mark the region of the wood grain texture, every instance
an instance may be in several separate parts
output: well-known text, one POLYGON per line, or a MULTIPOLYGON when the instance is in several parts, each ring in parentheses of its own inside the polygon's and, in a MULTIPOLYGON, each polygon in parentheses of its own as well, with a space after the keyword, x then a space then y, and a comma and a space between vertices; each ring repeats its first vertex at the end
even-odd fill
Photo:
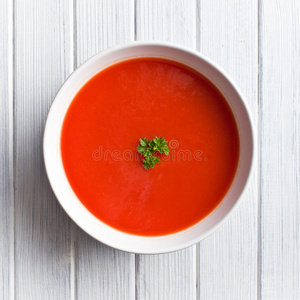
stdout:
MULTIPOLYGON (((258 233, 257 229, 258 203, 258 176, 257 171, 252 179, 249 187, 238 208, 227 222, 212 235, 200 243, 198 251, 198 295, 199 299, 257 299, 257 245, 258 233)), ((221 66, 233 79, 238 85, 243 93, 252 113, 255 126, 257 126, 258 100, 258 93, 257 89, 258 81, 257 77, 258 71, 258 1, 240 1, 236 0, 222 1, 198 1, 198 50, 209 57, 221 66)))
MULTIPOLYGON (((76 228, 76 239, 75 260, 77 299, 87 300, 90 299, 120 300, 135 299, 135 255, 116 250, 106 246, 95 240, 78 228, 76 228)), ((108 47, 130 41, 134 39, 134 0, 121 0, 81 1, 77 0, 75 9, 76 13, 75 50, 76 55, 75 60, 78 66, 93 55, 108 47)))
POLYGON ((296 0, 286 1, 281 0, 273 1, 268 0, 260 2, 260 98, 261 120, 261 215, 261 282, 260 295, 261 299, 300 299, 300 207, 299 203, 300 187, 300 104, 300 14, 300 2, 296 0))
POLYGON ((196 247, 194 246, 183 250, 168 254, 152 255, 136 255, 136 299, 168 299, 189 300, 196 299, 196 247))
POLYGON ((196 1, 175 0, 171 1, 165 0, 136 0, 136 40, 159 40, 172 42, 184 45, 192 48, 196 48, 196 1))
POLYGON ((109 47, 134 40, 134 0, 92 0, 88 1, 80 0, 76 0, 76 4, 75 8, 76 14, 75 20, 76 25, 75 40, 76 65, 77 67, 92 56, 109 47))
POLYGON ((15 299, 70 299, 70 221, 58 203, 51 190, 45 172, 42 154, 42 140, 45 121, 49 107, 60 86, 71 71, 71 46, 69 42, 70 22, 70 9, 68 1, 50 0, 41 1, 35 0, 16 0, 14 16, 15 26, 14 73, 14 122, 15 182, 15 299))
POLYGON ((76 271, 77 287, 77 299, 92 299, 105 299, 118 300, 135 299, 135 275, 134 254, 131 254, 111 248, 101 243, 90 237, 84 232, 77 227, 76 271))
POLYGON ((0 248, 0 299, 12 299, 14 287, 13 278, 13 241, 14 237, 13 232, 13 153, 12 149, 13 137, 13 128, 12 124, 13 118, 12 109, 13 105, 12 90, 12 68, 13 64, 12 49, 13 42, 12 37, 13 30, 12 23, 13 7, 9 0, 0 2, 0 54, 0 181, 1 185, 0 192, 0 235, 1 239, 0 248))
MULTIPOLYGON (((189 300, 196 299, 196 247, 194 246, 187 249, 170 254, 158 255, 137 255, 136 260, 136 295, 137 299, 172 299, 189 300)), ((148 0, 137 0, 136 4, 136 40, 159 40, 175 42, 195 49, 196 43, 196 2, 179 0, 172 1, 148 0)))

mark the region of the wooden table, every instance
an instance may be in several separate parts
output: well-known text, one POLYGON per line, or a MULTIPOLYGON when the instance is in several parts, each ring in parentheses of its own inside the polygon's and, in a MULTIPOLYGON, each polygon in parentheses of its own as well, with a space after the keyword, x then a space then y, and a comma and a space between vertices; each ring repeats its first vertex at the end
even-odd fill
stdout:
POLYGON ((54 299, 168 299, 173 300, 214 299, 300 299, 300 37, 300 0, 98 0, 1 0, 0 5, 0 106, 0 237, 0 299, 54 299), (197 50, 214 60, 235 80, 244 94, 251 109, 257 132, 258 156, 254 175, 247 193, 231 218, 216 232, 197 245, 176 253, 161 255, 134 255, 112 249, 94 240, 75 225, 62 209, 51 191, 45 172, 42 154, 42 136, 47 113, 58 89, 71 72, 91 56, 110 46, 134 40, 155 40, 172 41, 197 50))

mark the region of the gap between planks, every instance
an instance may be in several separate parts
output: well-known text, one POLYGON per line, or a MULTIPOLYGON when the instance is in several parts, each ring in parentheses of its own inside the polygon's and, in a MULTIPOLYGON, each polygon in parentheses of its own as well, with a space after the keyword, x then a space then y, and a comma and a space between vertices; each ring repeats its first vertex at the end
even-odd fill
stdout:
POLYGON ((15 219, 14 215, 15 207, 15 199, 14 195, 15 187, 14 178, 15 172, 14 167, 15 161, 14 138, 14 73, 14 32, 15 28, 14 24, 15 18, 14 11, 15 1, 8 1, 8 65, 8 80, 9 114, 9 138, 9 173, 8 175, 10 179, 10 193, 11 197, 10 202, 10 207, 9 211, 10 215, 9 242, 9 300, 15 300, 15 219))
POLYGON ((261 130, 261 106, 260 101, 262 96, 261 91, 262 70, 261 68, 262 64, 261 41, 261 34, 262 14, 261 7, 262 9, 262 4, 261 0, 258 0, 258 66, 257 95, 257 108, 258 106, 257 115, 257 134, 256 132, 257 138, 257 163, 256 161, 257 169, 257 178, 258 182, 257 183, 258 191, 257 200, 258 198, 257 213, 257 300, 261 300, 261 277, 262 273, 261 254, 261 246, 262 242, 261 237, 261 205, 262 201, 261 184, 260 186, 261 178, 261 157, 260 152, 262 140, 262 135, 260 134, 261 130))

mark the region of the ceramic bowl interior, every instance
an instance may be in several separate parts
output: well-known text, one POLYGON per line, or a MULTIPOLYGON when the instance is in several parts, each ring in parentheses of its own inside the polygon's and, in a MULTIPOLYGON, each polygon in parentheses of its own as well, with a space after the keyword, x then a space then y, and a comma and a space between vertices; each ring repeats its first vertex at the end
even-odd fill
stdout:
POLYGON ((44 135, 44 157, 46 169, 50 183, 59 202, 71 218, 85 231, 99 241, 118 249, 130 252, 151 254, 169 252, 184 248, 198 242, 214 231, 230 214, 238 202, 246 188, 253 165, 254 157, 254 138, 253 127, 247 106, 239 90, 233 82, 218 66, 202 55, 185 47, 167 43, 143 42, 135 42, 109 49, 93 57, 78 68, 66 81, 58 93, 50 109, 46 124, 44 135), (121 232, 103 223, 87 210, 74 193, 67 179, 63 166, 60 148, 60 138, 63 121, 68 108, 74 97, 84 84, 98 72, 115 63, 137 57, 158 57, 173 60, 186 65, 202 74, 214 84, 225 97, 235 117, 238 127, 240 142, 240 154, 237 172, 228 193, 216 209, 204 219, 188 229, 169 235, 154 237, 144 237, 121 232))

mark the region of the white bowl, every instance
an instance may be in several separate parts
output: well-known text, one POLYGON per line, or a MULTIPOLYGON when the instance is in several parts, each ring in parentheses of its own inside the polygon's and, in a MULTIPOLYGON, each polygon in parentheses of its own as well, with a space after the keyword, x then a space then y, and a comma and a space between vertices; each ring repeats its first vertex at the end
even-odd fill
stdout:
POLYGON ((133 42, 124 45, 111 48, 91 58, 77 69, 66 81, 58 93, 50 109, 44 132, 44 157, 46 169, 51 186, 57 198, 64 209, 73 220, 86 232, 103 243, 118 249, 130 252, 149 254, 170 252, 190 246, 200 241, 217 229, 230 215, 245 191, 254 163, 254 130, 248 108, 240 91, 227 74, 214 63, 199 53, 184 47, 175 44, 156 42, 133 42), (240 156, 237 171, 231 187, 225 197, 216 209, 205 218, 190 228, 173 234, 154 237, 145 237, 126 233, 115 229, 102 222, 87 210, 74 193, 67 179, 63 166, 60 145, 61 130, 64 118, 70 104, 77 93, 88 80, 103 69, 117 62, 138 57, 160 57, 173 60, 189 66, 205 76, 217 87, 227 100, 235 117, 238 127, 240 142, 240 156))

